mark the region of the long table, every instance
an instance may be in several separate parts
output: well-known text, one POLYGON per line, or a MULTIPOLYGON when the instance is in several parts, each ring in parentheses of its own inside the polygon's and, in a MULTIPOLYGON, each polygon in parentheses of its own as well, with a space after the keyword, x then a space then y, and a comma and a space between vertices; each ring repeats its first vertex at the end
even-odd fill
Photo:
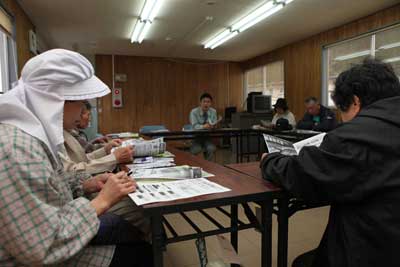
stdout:
MULTIPOLYGON (((234 138, 236 141, 236 150, 237 148, 236 159, 237 163, 243 162, 243 158, 245 155, 256 154, 261 158, 261 152, 260 148, 263 141, 262 134, 268 134, 292 141, 299 141, 313 136, 319 133, 316 132, 296 130, 292 131, 278 131, 271 129, 257 129, 249 128, 251 129, 228 128, 217 128, 219 129, 205 130, 196 130, 174 131, 160 131, 148 132, 141 134, 147 137, 163 137, 167 141, 192 140, 198 137, 221 138, 225 137, 230 138, 234 138), (255 153, 243 153, 243 139, 247 137, 247 145, 249 145, 251 136, 257 136, 257 143, 258 151, 255 153)), ((249 151, 249 147, 248 147, 247 151, 249 151)))
POLYGON ((163 248, 166 244, 231 232, 231 244, 237 251, 238 247, 238 231, 251 228, 257 228, 261 232, 262 262, 262 267, 271 267, 272 243, 272 223, 273 199, 279 197, 281 189, 262 179, 250 176, 190 154, 173 148, 167 148, 176 156, 175 160, 177 165, 188 165, 201 167, 206 171, 216 175, 208 179, 232 190, 231 191, 222 193, 205 195, 196 197, 173 201, 149 204, 140 206, 145 215, 151 219, 152 235, 152 242, 155 266, 163 266, 163 259, 162 254, 163 248), (180 236, 177 232, 164 216, 171 213, 180 214, 183 219, 189 223, 193 229, 193 233, 180 236), (189 211, 196 211, 215 226, 214 230, 203 231, 196 223, 185 214, 189 211), (220 212, 230 218, 230 227, 225 227, 208 213, 203 209, 215 208, 220 212), (247 203, 256 201, 261 207, 262 218, 260 223, 247 203), (238 220, 238 205, 243 206, 246 215, 248 219, 249 223, 238 220), (162 229, 164 225, 172 237, 165 238, 162 229), (230 206, 230 210, 224 209, 223 206, 230 206))
MULTIPOLYGON (((273 213, 277 214, 278 224, 278 248, 277 267, 287 267, 288 261, 288 227, 289 219, 292 215, 298 211, 308 209, 320 207, 328 205, 327 203, 308 204, 303 201, 299 199, 294 198, 288 193, 282 190, 276 197, 277 203, 274 207, 273 213)), ((262 175, 260 167, 258 162, 251 162, 247 163, 231 164, 225 166, 231 169, 241 173, 255 178, 262 179, 262 175)))

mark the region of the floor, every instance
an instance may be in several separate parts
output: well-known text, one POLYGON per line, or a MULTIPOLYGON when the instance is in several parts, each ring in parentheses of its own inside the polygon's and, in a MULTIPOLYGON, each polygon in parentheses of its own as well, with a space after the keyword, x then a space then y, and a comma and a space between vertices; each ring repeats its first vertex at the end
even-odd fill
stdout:
MULTIPOLYGON (((289 236, 288 261, 290 266, 295 257, 318 246, 327 223, 329 207, 324 207, 298 212, 291 217, 289 223, 289 236)), ((167 250, 164 254, 164 265, 167 267, 194 267, 200 266, 196 246, 194 240, 171 244, 167 246, 167 250)), ((245 267, 258 267, 261 263, 261 235, 253 229, 249 229, 239 232, 239 257, 241 261, 241 265, 245 267)), ((224 263, 219 252, 220 250, 216 237, 208 237, 206 240, 208 259, 209 263, 206 267, 223 267, 228 266, 230 264, 224 263)), ((169 215, 167 218, 179 234, 192 233, 192 227, 177 215, 169 215)), ((216 156, 216 162, 222 164, 234 163, 235 158, 229 149, 218 149, 216 156)), ((210 223, 196 212, 189 212, 188 215, 199 225, 202 230, 207 230, 216 229, 210 223)), ((272 266, 276 266, 277 230, 277 226, 276 215, 273 218, 273 251, 272 266)), ((230 220, 217 211, 210 209, 209 212, 212 216, 221 220, 228 226, 230 220)), ((246 221, 243 211, 239 208, 239 218, 246 221)), ((256 209, 253 204, 251 209, 256 209)), ((229 238, 228 234, 224 235, 229 238)))

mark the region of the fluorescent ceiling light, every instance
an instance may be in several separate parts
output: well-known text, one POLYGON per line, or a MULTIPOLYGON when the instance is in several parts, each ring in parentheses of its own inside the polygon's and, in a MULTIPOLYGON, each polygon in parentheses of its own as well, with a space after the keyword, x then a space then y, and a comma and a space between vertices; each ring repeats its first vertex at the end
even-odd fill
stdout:
POLYGON ((283 5, 277 5, 279 6, 275 6, 271 9, 264 13, 264 14, 244 25, 240 28, 239 27, 239 32, 242 32, 254 25, 268 17, 277 12, 283 8, 283 5))
POLYGON ((370 55, 371 51, 369 50, 363 50, 365 51, 361 51, 350 54, 345 55, 341 56, 335 58, 334 60, 338 61, 342 61, 350 59, 364 56, 369 55, 370 55))
POLYGON ((389 58, 382 61, 385 63, 390 63, 400 61, 400 57, 392 57, 394 58, 389 58))
POLYGON ((137 20, 133 31, 131 37, 131 43, 136 42, 141 43, 145 37, 149 30, 151 25, 160 9, 162 4, 163 0, 146 0, 143 8, 138 20, 137 20))
POLYGON ((384 50, 393 48, 400 47, 400 42, 395 42, 397 43, 393 43, 385 45, 384 45, 378 48, 378 50, 384 50))
POLYGON ((239 32, 235 31, 233 32, 232 32, 228 35, 222 39, 217 42, 217 43, 214 44, 209 48, 213 49, 223 43, 234 37, 234 36, 238 34, 238 33, 239 32))
POLYGON ((219 34, 208 40, 204 44, 204 48, 208 48, 213 49, 232 38, 238 34, 238 33, 242 32, 261 21, 282 9, 282 8, 294 0, 285 0, 279 1, 271 0, 251 12, 251 13, 240 19, 235 23, 223 31, 219 34))
POLYGON ((204 46, 205 48, 209 48, 218 42, 223 39, 231 33, 232 32, 228 29, 225 30, 219 34, 207 41, 206 42, 204 46))

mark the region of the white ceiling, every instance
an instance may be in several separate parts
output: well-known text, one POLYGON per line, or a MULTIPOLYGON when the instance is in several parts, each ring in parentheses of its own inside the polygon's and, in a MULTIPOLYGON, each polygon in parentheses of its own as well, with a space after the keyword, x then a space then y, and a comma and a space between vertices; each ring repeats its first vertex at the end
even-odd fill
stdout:
POLYGON ((399 0, 296 0, 277 13, 237 36, 214 50, 206 50, 202 48, 202 43, 207 39, 266 1, 267 0, 166 0, 156 20, 153 24, 147 37, 142 44, 130 44, 130 34, 145 0, 18 0, 21 5, 36 26, 38 34, 51 48, 58 47, 73 49, 85 54, 118 54, 220 60, 241 61, 343 24, 376 12, 400 2, 399 0), (213 21, 207 21, 206 16, 213 16, 213 21), (173 38, 168 42, 167 37, 173 38), (210 6, 209 2, 215 3, 210 6))

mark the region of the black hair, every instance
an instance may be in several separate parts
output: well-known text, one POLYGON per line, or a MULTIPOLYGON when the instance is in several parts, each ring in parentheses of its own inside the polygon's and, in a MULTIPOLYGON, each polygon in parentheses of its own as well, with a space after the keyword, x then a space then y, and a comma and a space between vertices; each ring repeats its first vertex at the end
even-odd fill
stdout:
POLYGON ((306 98, 304 102, 307 104, 309 104, 311 102, 318 103, 318 99, 316 97, 312 96, 307 98, 306 98))
POLYGON ((360 100, 361 109, 379 100, 400 95, 400 83, 398 78, 390 65, 375 59, 368 58, 361 64, 356 65, 345 71, 340 74, 335 83, 335 88, 331 96, 333 101, 340 110, 346 112, 354 102, 354 96, 357 96, 360 100))
POLYGON ((201 102, 204 98, 208 98, 212 101, 213 100, 212 96, 208 93, 204 93, 200 96, 200 100, 201 102))
POLYGON ((279 108, 283 109, 285 112, 290 109, 289 108, 286 100, 287 99, 282 98, 278 98, 276 102, 273 106, 274 106, 274 110, 276 113, 276 109, 279 108))
POLYGON ((83 102, 86 110, 90 111, 92 108, 92 107, 89 101, 85 101, 83 102))

